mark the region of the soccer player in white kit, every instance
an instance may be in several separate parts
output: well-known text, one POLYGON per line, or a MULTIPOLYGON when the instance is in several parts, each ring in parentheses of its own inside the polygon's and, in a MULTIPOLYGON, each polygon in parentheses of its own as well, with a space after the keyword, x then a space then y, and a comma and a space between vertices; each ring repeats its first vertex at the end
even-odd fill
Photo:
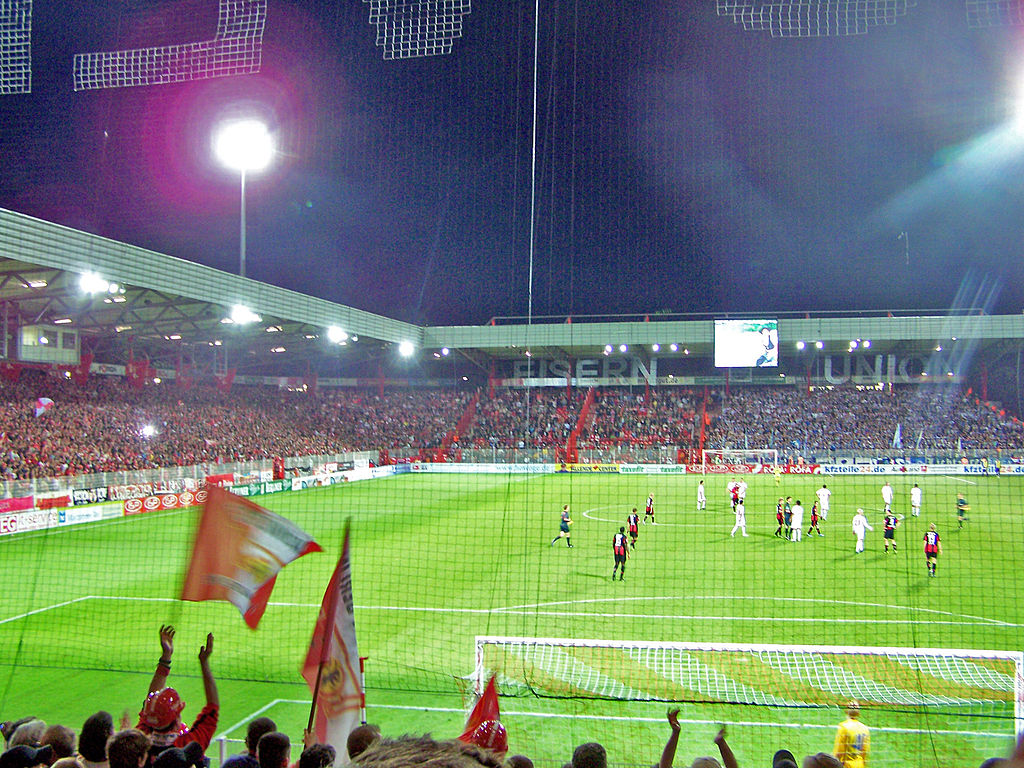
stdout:
POLYGON ((791 541, 802 541, 802 524, 804 513, 804 509, 798 499, 791 509, 791 541))
POLYGON ((822 520, 828 521, 827 520, 830 505, 831 490, 828 489, 826 484, 823 484, 821 488, 816 491, 816 496, 817 496, 822 520))
POLYGON ((888 513, 891 511, 893 496, 893 487, 886 481, 881 490, 881 494, 884 502, 884 512, 888 513))
POLYGON ((852 529, 857 538, 855 553, 862 553, 864 550, 864 541, 866 530, 873 530, 873 528, 868 522, 864 514, 864 509, 858 508, 852 522, 852 529))
POLYGON ((706 510, 706 490, 702 479, 697 486, 697 511, 706 510))
POLYGON ((921 503, 922 499, 922 491, 916 482, 910 492, 911 500, 911 506, 912 516, 920 516, 921 503))
POLYGON ((735 511, 735 523, 730 535, 732 537, 734 536, 737 529, 741 530, 744 537, 748 537, 745 524, 745 505, 741 502, 736 505, 735 511))

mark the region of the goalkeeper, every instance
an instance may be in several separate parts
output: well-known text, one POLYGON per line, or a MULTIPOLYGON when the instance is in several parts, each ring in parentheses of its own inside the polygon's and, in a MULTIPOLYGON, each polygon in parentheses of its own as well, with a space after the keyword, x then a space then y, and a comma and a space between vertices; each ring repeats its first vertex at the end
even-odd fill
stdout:
POLYGON ((839 725, 834 746, 834 754, 844 768, 866 768, 870 747, 870 732, 868 727, 859 722, 860 711, 858 701, 851 701, 847 708, 847 719, 839 725))

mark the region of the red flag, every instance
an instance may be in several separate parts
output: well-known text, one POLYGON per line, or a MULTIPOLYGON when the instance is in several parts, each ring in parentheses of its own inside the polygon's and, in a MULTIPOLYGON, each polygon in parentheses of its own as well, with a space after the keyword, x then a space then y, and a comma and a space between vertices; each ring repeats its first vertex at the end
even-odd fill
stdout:
POLYGON ((349 528, 346 524, 342 555, 335 569, 325 593, 310 645, 302 670, 302 675, 316 698, 314 703, 316 708, 315 732, 318 743, 329 744, 335 748, 337 755, 336 765, 348 764, 347 740, 350 732, 360 724, 360 716, 363 705, 363 691, 354 621, 354 603, 352 594, 349 528))
POLYGON ((458 738, 463 742, 494 750, 499 753, 507 752, 508 746, 506 731, 500 722, 498 698, 494 676, 492 676, 483 693, 468 716, 464 732, 458 738))
POLYGON ((301 555, 323 550, 310 536, 288 520, 270 512, 249 500, 235 495, 214 485, 208 485, 207 500, 204 506, 182 592, 182 599, 192 601, 225 600, 238 607, 248 627, 255 629, 266 608, 278 571, 301 555))

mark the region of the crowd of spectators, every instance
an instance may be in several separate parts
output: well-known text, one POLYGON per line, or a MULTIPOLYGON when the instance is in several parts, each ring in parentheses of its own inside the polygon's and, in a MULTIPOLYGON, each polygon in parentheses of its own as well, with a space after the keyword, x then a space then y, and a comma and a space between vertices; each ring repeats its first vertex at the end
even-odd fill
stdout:
POLYGON ((891 449, 896 435, 905 450, 1019 449, 1024 443, 1024 424, 951 387, 837 388, 811 391, 793 387, 733 387, 727 397, 713 390, 709 396, 681 388, 655 388, 647 392, 615 387, 594 390, 588 411, 583 412, 588 391, 502 389, 493 394, 451 389, 388 390, 328 389, 314 392, 236 385, 226 392, 210 386, 178 387, 173 384, 150 384, 138 390, 119 377, 94 376, 83 384, 40 371, 26 370, 18 382, 0 381, 0 478, 11 480, 362 451, 432 451, 445 445, 450 434, 457 448, 561 448, 579 426, 577 447, 590 449, 667 447, 698 450, 702 427, 706 425, 705 448, 776 448, 782 456, 828 450, 891 449), (453 434, 474 396, 479 399, 462 435, 453 434), (40 416, 35 415, 37 398, 49 398, 54 404, 40 416))
POLYGON ((693 440, 698 400, 697 396, 679 388, 651 391, 649 396, 643 391, 620 388, 605 388, 596 391, 591 406, 591 418, 587 418, 578 443, 579 447, 598 447, 612 444, 636 446, 666 446, 689 447, 693 440))
POLYGON ((471 426, 460 442, 463 447, 532 448, 546 448, 565 445, 576 424, 586 392, 575 392, 571 399, 564 390, 527 390, 503 389, 496 392, 493 397, 481 396, 471 426))
POLYGON ((895 440, 904 450, 965 451, 980 449, 1020 449, 1024 442, 1024 424, 997 411, 952 387, 939 385, 934 387, 846 388, 806 390, 789 387, 763 387, 733 388, 710 419, 705 448, 775 448, 783 455, 793 451, 876 450, 892 448, 895 440))

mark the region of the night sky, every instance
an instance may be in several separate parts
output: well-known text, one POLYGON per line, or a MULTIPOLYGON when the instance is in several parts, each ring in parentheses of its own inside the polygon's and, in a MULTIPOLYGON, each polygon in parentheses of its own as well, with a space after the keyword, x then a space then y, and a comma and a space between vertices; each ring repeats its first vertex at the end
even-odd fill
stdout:
MULTIPOLYGON (((896 23, 853 38, 775 39, 717 16, 712 0, 542 1, 540 14, 533 315, 920 309, 978 306, 993 312, 1020 312, 1024 299, 1024 138, 1013 125, 1017 103, 1024 95, 1024 29, 968 29, 964 0, 924 1, 896 23)), ((261 74, 171 85, 73 93, 72 56, 77 52, 176 43, 213 36, 217 0, 35 0, 33 19, 33 93, 0 97, 0 206, 233 272, 238 266, 238 177, 215 162, 210 151, 213 124, 243 103, 270 120, 282 150, 273 167, 248 182, 248 277, 401 319, 429 325, 486 323, 492 316, 525 316, 528 311, 534 2, 476 0, 450 56, 383 61, 363 1, 269 1, 261 74)))

